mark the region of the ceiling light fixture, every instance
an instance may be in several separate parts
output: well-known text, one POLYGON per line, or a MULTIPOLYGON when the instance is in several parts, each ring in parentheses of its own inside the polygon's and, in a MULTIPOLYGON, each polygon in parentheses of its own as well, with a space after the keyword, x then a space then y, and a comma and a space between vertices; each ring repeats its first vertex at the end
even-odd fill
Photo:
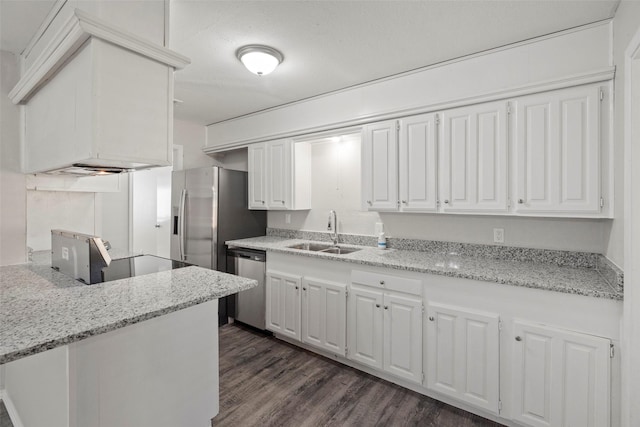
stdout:
POLYGON ((260 76, 269 74, 283 61, 284 57, 278 50, 264 45, 247 45, 238 49, 236 53, 237 58, 243 63, 248 70, 255 74, 260 76))

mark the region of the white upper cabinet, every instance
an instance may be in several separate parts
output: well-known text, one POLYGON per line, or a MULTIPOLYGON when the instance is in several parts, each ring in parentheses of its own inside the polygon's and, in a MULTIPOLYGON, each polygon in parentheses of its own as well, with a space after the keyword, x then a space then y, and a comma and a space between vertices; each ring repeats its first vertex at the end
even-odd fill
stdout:
POLYGON ((400 210, 408 212, 432 212, 437 210, 437 117, 434 113, 405 118, 400 121, 399 152, 399 168, 398 172, 399 178, 400 210))
POLYGON ((526 96, 515 100, 514 105, 516 109, 514 155, 515 186, 514 193, 515 202, 514 211, 519 214, 600 214, 600 149, 600 86, 590 85, 526 96))
POLYGON ((610 425, 610 340, 603 338, 521 321, 514 321, 513 330, 515 336, 512 367, 513 419, 524 425, 538 427, 563 426, 606 427, 610 425))
POLYGON ((310 146, 306 143, 295 143, 291 140, 285 139, 250 145, 248 149, 249 199, 249 209, 287 210, 302 210, 311 208, 311 167, 310 146))
POLYGON ((248 188, 249 206, 250 209, 267 209, 266 187, 267 183, 266 166, 266 144, 254 144, 248 148, 248 180, 249 190, 248 188))
POLYGON ((507 143, 507 102, 500 101, 447 110, 442 113, 442 131, 440 173, 440 198, 443 212, 507 212, 508 208, 507 196, 508 170, 507 143))
POLYGON ((363 130, 362 151, 362 194, 366 209, 377 211, 398 211, 398 152, 397 135, 398 123, 395 119, 365 126, 363 130))

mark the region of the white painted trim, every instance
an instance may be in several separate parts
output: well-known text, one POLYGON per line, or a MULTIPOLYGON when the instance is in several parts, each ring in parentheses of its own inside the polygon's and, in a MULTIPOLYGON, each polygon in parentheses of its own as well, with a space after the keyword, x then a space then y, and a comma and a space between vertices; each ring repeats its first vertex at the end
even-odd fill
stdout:
POLYGON ((45 32, 49 27, 62 8, 67 2, 69 0, 57 0, 40 26, 27 45, 21 54, 23 58, 27 57, 45 32))
POLYGON ((6 390, 0 388, 0 400, 2 400, 5 406, 10 419, 14 427, 25 427, 21 420, 18 413, 16 408, 6 390))
MULTIPOLYGON (((638 376, 636 363, 640 358, 640 338, 636 332, 640 327, 640 293, 636 288, 640 280, 634 257, 640 256, 640 242, 634 242, 631 237, 633 230, 639 224, 634 224, 634 217, 640 214, 633 209, 634 203, 638 203, 637 189, 640 183, 633 183, 633 168, 634 152, 637 153, 640 142, 640 135, 633 135, 633 117, 637 117, 640 113, 640 105, 634 105, 639 110, 633 111, 634 104, 632 100, 633 88, 633 67, 640 67, 640 27, 625 50, 624 106, 624 195, 624 242, 625 280, 622 331, 622 412, 621 416, 622 426, 629 427, 636 426, 640 420, 640 408, 637 403, 640 390, 640 385, 637 381, 638 376), (634 151, 634 141, 637 147, 634 151)), ((640 155, 636 154, 636 160, 640 159, 640 155)))
MULTIPOLYGON (((612 66, 586 72, 509 88, 463 98, 453 99, 438 103, 428 104, 402 109, 366 115, 335 123, 309 128, 300 129, 248 139, 235 140, 224 144, 203 147, 203 151, 207 154, 211 154, 243 147, 250 144, 277 139, 302 137, 320 135, 330 133, 337 133, 343 129, 356 127, 379 121, 390 120, 415 115, 433 112, 475 104, 500 100, 536 93, 587 84, 612 80, 615 76, 615 67, 612 66)), ((294 105, 352 90, 353 87, 276 107, 225 121, 220 123, 232 122, 273 111, 294 105)), ((366 84, 369 85, 386 79, 381 79, 366 84)), ((405 74, 394 77, 397 78, 405 74)))
POLYGON ((187 57, 147 41, 133 34, 117 28, 81 10, 77 9, 53 37, 51 41, 8 95, 14 104, 25 102, 49 78, 91 37, 95 37, 111 43, 177 69, 183 68, 191 62, 187 57))

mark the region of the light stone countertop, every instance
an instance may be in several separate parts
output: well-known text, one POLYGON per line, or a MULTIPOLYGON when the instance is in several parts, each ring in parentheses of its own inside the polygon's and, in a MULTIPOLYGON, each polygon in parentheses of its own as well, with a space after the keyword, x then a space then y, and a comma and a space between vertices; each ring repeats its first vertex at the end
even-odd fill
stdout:
MULTIPOLYGON (((0 267, 0 364, 8 362, 152 318, 156 317, 257 286, 257 281, 194 266, 92 285, 86 285, 52 269, 50 265, 50 252, 34 254, 34 261, 24 264, 0 267)), ((112 252, 112 259, 127 257, 126 252, 115 256, 112 252)))
POLYGON ((339 244, 343 247, 352 247, 362 249, 349 254, 339 255, 293 249, 287 246, 309 241, 276 236, 259 237, 227 241, 228 246, 242 247, 345 262, 356 264, 419 272, 531 288, 616 300, 623 300, 623 292, 610 285, 597 269, 562 266, 546 263, 540 263, 466 256, 451 254, 395 249, 379 250, 374 247, 339 244))

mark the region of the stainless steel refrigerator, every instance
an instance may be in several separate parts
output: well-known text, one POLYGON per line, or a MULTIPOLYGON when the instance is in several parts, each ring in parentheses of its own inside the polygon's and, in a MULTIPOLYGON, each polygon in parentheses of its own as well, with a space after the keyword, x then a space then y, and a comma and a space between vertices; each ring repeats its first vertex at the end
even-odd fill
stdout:
MULTIPOLYGON (((253 211, 248 209, 248 185, 246 172, 229 170, 217 167, 207 167, 172 172, 172 215, 171 258, 204 267, 220 271, 227 271, 227 262, 225 241, 236 239, 266 235, 266 211, 253 211)), ((220 299, 219 318, 221 324, 227 323, 227 316, 233 316, 233 298, 220 299)))

